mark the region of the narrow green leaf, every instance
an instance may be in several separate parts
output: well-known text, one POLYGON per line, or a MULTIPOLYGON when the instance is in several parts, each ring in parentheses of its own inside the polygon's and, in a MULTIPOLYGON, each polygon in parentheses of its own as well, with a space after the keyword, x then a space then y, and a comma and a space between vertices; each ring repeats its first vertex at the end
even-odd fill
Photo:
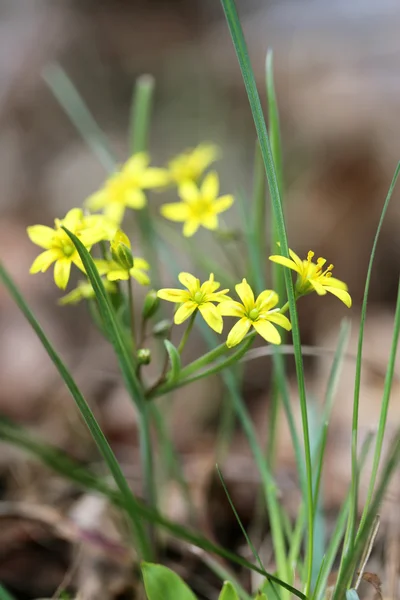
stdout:
POLYGON ((385 379, 384 389, 379 422, 374 454, 372 470, 369 483, 367 495, 359 528, 360 529, 363 524, 371 502, 378 473, 384 438, 392 386, 400 331, 400 282, 398 288, 392 343, 385 379))
POLYGON ((149 74, 144 74, 137 78, 134 89, 131 107, 130 130, 130 148, 132 154, 147 151, 148 147, 148 141, 153 99, 154 94, 155 82, 154 77, 149 74))
POLYGON ((196 600, 196 597, 187 585, 175 572, 164 566, 157 564, 142 562, 141 569, 146 593, 148 600, 196 600))
MULTIPOLYGON (((108 498, 117 506, 124 507, 124 499, 120 492, 111 487, 106 481, 93 473, 86 467, 72 460, 59 450, 36 439, 23 428, 7 422, 0 418, 0 439, 10 443, 31 454, 57 473, 67 478, 83 488, 96 491, 108 498)), ((179 524, 172 522, 159 513, 137 500, 136 513, 143 519, 164 529, 176 537, 205 551, 221 557, 242 567, 256 572, 287 589, 296 596, 304 600, 304 594, 271 574, 232 552, 212 543, 205 537, 179 524)))
POLYGON ((4 586, 0 583, 0 600, 15 600, 13 596, 8 592, 4 586))
POLYGON ((96 122, 79 93, 66 73, 59 64, 53 63, 45 68, 43 75, 45 81, 64 110, 93 153, 108 172, 113 172, 118 161, 110 146, 109 142, 107 138, 96 122))
POLYGON ((170 362, 170 369, 168 377, 168 383, 172 386, 177 382, 181 369, 181 358, 180 354, 177 349, 169 340, 165 339, 164 344, 168 353, 169 358, 170 362))
MULTIPOLYGON (((241 70, 256 128, 267 177, 274 217, 276 224, 282 255, 289 258, 289 250, 282 203, 270 145, 260 101, 243 33, 236 9, 234 0, 221 0, 241 70)), ((308 596, 311 584, 313 557, 313 491, 312 466, 310 446, 306 396, 300 334, 293 282, 289 269, 284 269, 286 288, 288 297, 292 330, 298 388, 303 428, 304 447, 307 479, 307 509, 308 521, 307 544, 307 575, 305 591, 308 596)), ((277 556, 278 568, 278 573, 285 578, 289 576, 284 556, 277 556)))
POLYGON ((0 262, 0 277, 16 303, 23 313, 35 332, 52 361, 56 367, 75 401, 78 408, 115 481, 120 491, 125 506, 131 519, 133 528, 138 546, 139 553, 144 557, 150 557, 151 553, 141 520, 137 511, 137 502, 130 489, 116 458, 90 408, 68 370, 53 347, 33 314, 8 274, 0 262))
POLYGON ((94 290, 100 312, 116 355, 128 393, 138 409, 141 458, 147 498, 154 507, 156 503, 156 494, 154 476, 151 437, 150 438, 149 410, 142 386, 137 377, 132 356, 126 343, 123 332, 116 317, 103 283, 91 256, 79 239, 64 227, 64 229, 71 239, 83 263, 85 270, 94 290))
POLYGON ((368 297, 373 265, 377 246, 383 223, 396 183, 400 170, 400 162, 396 169, 386 198, 384 203, 375 236, 371 252, 367 273, 361 313, 358 342, 356 368, 354 390, 352 425, 352 481, 351 504, 341 564, 339 570, 339 580, 343 562, 347 559, 347 555, 352 553, 355 539, 358 504, 357 446, 358 434, 358 426, 359 404, 361 382, 362 356, 365 322, 366 318, 368 297))
POLYGON ((234 587, 231 582, 227 581, 226 581, 223 586, 220 593, 218 600, 239 600, 239 597, 234 587))
POLYGON ((268 129, 272 155, 278 184, 281 195, 283 191, 283 172, 282 149, 279 113, 275 89, 273 67, 273 54, 272 49, 268 49, 266 60, 266 86, 268 105, 268 129))

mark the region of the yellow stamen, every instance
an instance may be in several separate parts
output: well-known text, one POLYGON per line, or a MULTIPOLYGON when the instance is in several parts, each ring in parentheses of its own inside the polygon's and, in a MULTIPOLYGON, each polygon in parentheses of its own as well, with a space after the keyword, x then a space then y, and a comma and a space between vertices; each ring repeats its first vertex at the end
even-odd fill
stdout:
POLYGON ((314 252, 310 250, 307 255, 307 261, 310 262, 311 262, 313 257, 314 257, 315 253, 314 252))

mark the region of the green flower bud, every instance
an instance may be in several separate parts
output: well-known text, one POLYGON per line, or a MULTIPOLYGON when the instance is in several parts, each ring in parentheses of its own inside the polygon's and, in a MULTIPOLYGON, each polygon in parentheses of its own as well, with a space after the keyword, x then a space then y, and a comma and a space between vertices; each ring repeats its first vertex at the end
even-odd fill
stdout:
POLYGON ((168 319, 164 319, 155 324, 152 330, 152 333, 154 337, 163 338, 165 338, 168 334, 172 325, 172 321, 168 319))
POLYGON ((151 361, 151 351, 147 348, 142 348, 137 351, 137 358, 139 365, 148 365, 151 361))
POLYGON ((142 311, 142 315, 145 320, 149 319, 155 314, 158 309, 160 303, 160 299, 159 299, 155 290, 150 290, 147 294, 145 298, 142 311))
POLYGON ((111 246, 111 254, 114 261, 118 263, 124 270, 129 271, 133 267, 134 261, 131 250, 123 243, 119 243, 118 245, 111 246))

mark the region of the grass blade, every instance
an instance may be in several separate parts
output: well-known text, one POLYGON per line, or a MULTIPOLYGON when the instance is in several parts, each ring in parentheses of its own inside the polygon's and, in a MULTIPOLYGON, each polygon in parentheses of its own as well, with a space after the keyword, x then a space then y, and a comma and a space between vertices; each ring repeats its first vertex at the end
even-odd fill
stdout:
POLYGON ((342 562, 347 561, 348 555, 352 553, 355 539, 356 526, 358 502, 357 448, 358 434, 358 425, 359 403, 361 382, 362 354, 364 334, 368 297, 373 265, 377 246, 383 223, 391 197, 393 193, 400 170, 400 162, 396 169, 385 201, 382 210, 375 236, 371 252, 367 273, 361 313, 358 342, 354 390, 352 428, 352 447, 351 451, 352 459, 352 480, 351 503, 345 541, 344 549, 342 557, 342 562))
POLYGON ((117 358, 127 390, 138 411, 139 421, 140 447, 146 496, 152 506, 156 505, 156 494, 154 478, 152 451, 149 422, 149 408, 140 382, 136 374, 131 354, 124 341, 124 337, 104 286, 101 278, 89 253, 77 237, 65 228, 63 228, 69 236, 77 250, 85 268, 86 273, 95 293, 101 315, 117 358))
MULTIPOLYGON (((283 256, 289 257, 288 243, 282 203, 270 145, 260 101, 243 33, 237 13, 234 0, 221 0, 243 77, 260 145, 266 171, 274 217, 283 256)), ((313 490, 311 457, 304 373, 301 349, 300 333, 293 284, 291 273, 285 268, 285 281, 289 304, 292 329, 293 342, 295 350, 295 361, 300 403, 303 429, 305 460, 307 477, 307 495, 306 499, 308 520, 307 547, 307 577, 305 592, 307 596, 311 586, 313 556, 313 490)), ((286 565, 278 564, 278 569, 280 573, 282 568, 286 571, 286 565)))
POLYGON ((112 172, 116 169, 117 159, 111 148, 108 140, 104 133, 98 125, 87 107, 81 96, 66 73, 59 64, 53 63, 44 70, 43 77, 46 83, 68 116, 75 127, 99 161, 108 172, 112 172))
POLYGON ((366 500, 359 528, 360 530, 363 525, 371 502, 376 481, 379 467, 383 444, 392 385, 398 344, 400 331, 400 285, 399 283, 397 298, 392 343, 387 370, 385 378, 384 389, 379 422, 376 440, 372 470, 366 500))
POLYGON ((151 557, 151 551, 143 527, 141 520, 137 512, 137 502, 128 485, 116 458, 90 408, 68 370, 53 347, 33 314, 3 266, 0 263, 0 277, 16 303, 34 330, 53 363, 56 367, 75 401, 80 412, 93 438, 112 474, 116 484, 120 491, 127 511, 130 517, 138 546, 138 550, 142 557, 151 557))

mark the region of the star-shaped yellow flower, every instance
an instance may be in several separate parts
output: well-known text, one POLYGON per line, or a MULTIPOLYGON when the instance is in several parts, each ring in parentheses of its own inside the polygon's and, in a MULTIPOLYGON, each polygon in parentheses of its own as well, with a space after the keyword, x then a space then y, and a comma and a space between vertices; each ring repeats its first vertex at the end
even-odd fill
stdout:
POLYGON ((112 175, 105 183, 102 189, 95 193, 87 199, 85 204, 89 209, 94 211, 103 210, 105 215, 118 224, 122 222, 126 207, 138 210, 142 209, 146 204, 147 200, 143 190, 153 188, 163 187, 169 182, 170 178, 168 171, 164 169, 148 167, 151 158, 145 153, 136 153, 122 166, 121 170, 112 175))
POLYGON ((193 235, 201 225, 209 230, 216 230, 218 227, 218 214, 228 209, 232 204, 234 200, 233 195, 225 195, 218 198, 219 188, 219 179, 216 172, 212 172, 206 176, 200 188, 192 181, 188 181, 179 187, 179 192, 182 202, 165 204, 161 208, 161 214, 166 218, 178 222, 184 222, 183 232, 184 236, 189 237, 193 235))
POLYGON ((212 144, 201 144, 195 148, 187 150, 187 151, 177 156, 168 163, 169 172, 172 179, 178 186, 189 181, 197 181, 206 169, 219 158, 220 152, 217 146, 212 144))
POLYGON ((78 237, 88 251, 94 243, 107 239, 108 234, 101 221, 90 222, 81 209, 75 208, 68 212, 64 219, 55 219, 55 228, 42 225, 35 225, 27 228, 28 235, 32 242, 45 249, 35 260, 30 269, 30 273, 45 272, 54 262, 54 279, 57 286, 62 289, 66 288, 70 275, 71 265, 74 264, 84 271, 83 265, 76 249, 68 235, 61 227, 64 226, 78 237))
POLYGON ((316 263, 313 262, 314 252, 309 251, 306 260, 301 260, 297 254, 289 249, 291 259, 278 255, 269 256, 270 260, 296 271, 298 275, 295 287, 298 296, 306 295, 315 291, 319 295, 324 295, 329 292, 337 297, 349 308, 352 306, 352 299, 348 292, 348 286, 342 281, 332 277, 332 271, 334 267, 331 263, 325 270, 324 267, 327 261, 322 257, 317 259, 316 263))
POLYGON ((231 300, 222 302, 218 308, 221 315, 228 316, 239 317, 240 320, 236 323, 229 333, 226 343, 229 348, 238 345, 252 327, 268 342, 278 345, 281 343, 281 336, 273 323, 278 325, 289 331, 291 327, 290 321, 282 314, 280 314, 278 308, 274 309, 278 301, 278 295, 273 290, 265 290, 255 299, 254 294, 250 286, 244 278, 241 283, 235 286, 236 291, 242 303, 231 300))
MULTIPOLYGON (((75 289, 59 299, 58 302, 61 305, 72 304, 76 304, 84 299, 90 299, 95 298, 95 293, 91 284, 89 281, 80 281, 75 289)), ((116 284, 109 281, 106 278, 103 282, 104 286, 108 293, 117 293, 117 288, 116 284)))
POLYGON ((199 310, 207 324, 217 333, 221 333, 223 328, 223 321, 221 315, 214 303, 219 303, 230 298, 226 294, 228 289, 217 291, 221 284, 214 280, 214 275, 210 274, 209 279, 202 284, 197 278, 190 274, 185 272, 181 272, 178 277, 181 284, 186 287, 186 290, 180 289, 162 289, 158 291, 158 297, 165 300, 176 303, 181 305, 175 313, 174 320, 175 324, 180 324, 190 317, 197 310, 199 310))

